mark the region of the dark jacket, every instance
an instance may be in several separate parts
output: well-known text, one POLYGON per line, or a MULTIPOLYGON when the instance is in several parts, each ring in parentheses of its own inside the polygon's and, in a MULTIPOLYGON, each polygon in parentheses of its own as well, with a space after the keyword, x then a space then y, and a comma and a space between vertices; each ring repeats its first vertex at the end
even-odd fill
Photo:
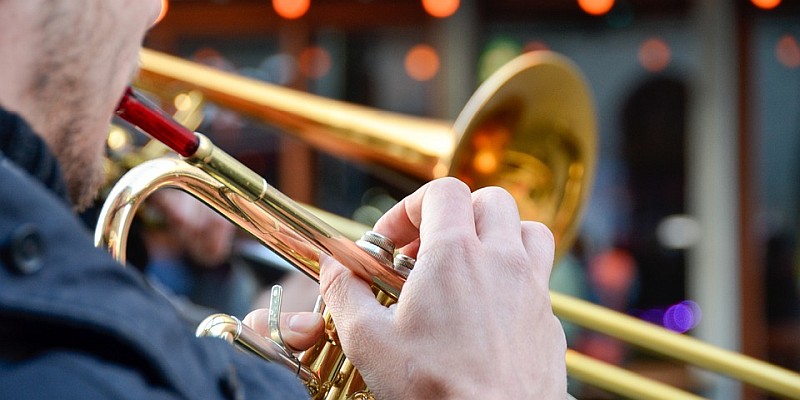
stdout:
POLYGON ((0 280, 0 399, 232 399, 249 398, 272 399, 308 398, 305 389, 291 374, 279 367, 236 351, 221 339, 195 339, 192 329, 164 296, 153 290, 136 270, 120 266, 104 250, 94 248, 90 233, 72 212, 57 162, 44 144, 20 118, 0 109, 0 280))

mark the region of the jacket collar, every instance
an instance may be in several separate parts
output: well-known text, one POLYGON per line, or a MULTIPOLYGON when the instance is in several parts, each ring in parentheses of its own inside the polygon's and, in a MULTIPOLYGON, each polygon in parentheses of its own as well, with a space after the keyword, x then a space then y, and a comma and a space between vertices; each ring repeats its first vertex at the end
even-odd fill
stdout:
POLYGON ((0 153, 19 166, 69 205, 71 205, 68 195, 66 184, 57 159, 45 142, 36 134, 28 123, 18 115, 0 107, 0 153))

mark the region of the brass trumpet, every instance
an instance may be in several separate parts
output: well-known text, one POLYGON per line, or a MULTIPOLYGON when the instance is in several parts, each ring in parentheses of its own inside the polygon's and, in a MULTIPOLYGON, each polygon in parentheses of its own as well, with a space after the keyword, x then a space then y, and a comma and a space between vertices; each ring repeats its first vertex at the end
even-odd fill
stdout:
MULTIPOLYGON (((405 171, 420 170, 432 174, 448 164, 452 173, 482 169, 476 157, 496 161, 498 169, 478 179, 462 177, 465 181, 503 184, 520 202, 520 195, 531 207, 520 206, 522 212, 530 209, 555 232, 559 253, 568 247, 585 198, 594 160, 594 123, 588 93, 579 74, 562 57, 547 53, 533 54, 511 63, 477 91, 452 129, 434 121, 399 119, 395 116, 276 88, 145 50, 140 81, 145 87, 177 81, 199 89, 213 101, 259 116, 317 142, 338 141, 352 132, 361 146, 348 141, 349 152, 378 153, 375 162, 385 162, 393 154, 400 159, 387 162, 393 165, 423 160, 424 167, 396 167, 405 171), (398 126, 430 133, 434 141, 449 149, 434 151, 416 149, 427 135, 409 141, 391 136, 398 126), (497 179, 500 170, 511 171, 527 168, 522 175, 531 178, 518 190, 519 179, 497 179), (525 92, 540 89, 541 105, 531 114, 525 101, 532 94, 519 94, 515 87, 525 92), (507 138, 509 146, 499 149, 481 147, 488 129, 489 137, 507 138), (517 164, 518 152, 528 152, 521 158, 537 160, 517 164), (326 131, 338 139, 326 139, 326 131), (522 151, 513 146, 525 142, 522 151)), ((186 130, 129 95, 119 108, 132 122, 174 149, 185 159, 159 159, 141 164, 123 177, 109 195, 96 230, 95 243, 109 247, 117 259, 124 261, 125 238, 134 211, 149 193, 166 186, 181 188, 209 205, 313 278, 318 277, 320 254, 334 256, 373 286, 380 300, 388 305, 401 290, 404 278, 385 257, 375 257, 306 210, 279 193, 258 176, 212 145, 207 139, 186 130)), ((800 398, 800 375, 693 339, 558 293, 550 294, 555 313, 561 317, 659 353, 729 375, 786 397, 800 398)), ((333 324, 326 339, 298 359, 280 344, 280 337, 261 338, 229 316, 215 316, 199 329, 242 344, 251 350, 294 369, 315 398, 370 398, 370 393, 338 346, 333 324)), ((640 399, 698 399, 693 395, 567 350, 568 373, 592 385, 629 397, 640 399)), ((392 252, 369 242, 365 247, 381 254, 392 252)))
MULTIPOLYGON (((324 254, 340 260, 359 276, 369 282, 388 302, 396 298, 405 280, 403 275, 394 271, 391 260, 374 256, 369 251, 382 255, 381 246, 363 243, 359 246, 267 184, 265 180, 216 147, 205 137, 187 130, 145 103, 130 91, 120 104, 118 113, 182 155, 185 160, 162 158, 143 163, 131 170, 112 188, 102 209, 95 237, 96 244, 107 246, 117 259, 124 262, 125 243, 130 225, 136 210, 151 192, 167 186, 181 189, 200 199, 317 281, 319 277, 320 257, 324 254)), ((197 330, 240 343, 258 354, 293 368, 315 398, 346 398, 370 396, 357 373, 348 362, 337 343, 335 329, 329 315, 325 315, 328 337, 298 361, 280 340, 278 328, 272 340, 263 339, 231 316, 215 315, 197 330), (312 356, 313 350, 321 353, 319 357, 312 356)), ((279 303, 273 311, 279 314, 279 303)))

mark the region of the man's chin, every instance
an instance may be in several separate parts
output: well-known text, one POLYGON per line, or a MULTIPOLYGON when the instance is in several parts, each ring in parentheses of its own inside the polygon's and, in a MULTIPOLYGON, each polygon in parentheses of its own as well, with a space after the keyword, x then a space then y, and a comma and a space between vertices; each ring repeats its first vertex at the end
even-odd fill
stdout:
POLYGON ((99 198, 99 194, 103 180, 102 174, 99 174, 99 180, 97 176, 88 181, 89 178, 76 188, 71 188, 70 193, 70 198, 72 202, 74 211, 78 213, 85 211, 96 203, 94 202, 99 198))
POLYGON ((95 196, 87 199, 73 199, 73 210, 77 213, 81 213, 85 211, 95 204, 95 200, 98 198, 95 196))

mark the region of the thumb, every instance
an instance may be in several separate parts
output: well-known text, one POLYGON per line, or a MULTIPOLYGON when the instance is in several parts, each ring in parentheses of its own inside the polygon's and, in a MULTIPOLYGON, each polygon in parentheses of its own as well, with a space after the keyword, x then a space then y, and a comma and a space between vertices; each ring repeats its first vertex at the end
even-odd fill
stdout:
POLYGON ((286 328, 281 328, 281 335, 286 344, 291 348, 300 351, 308 349, 323 337, 324 329, 324 322, 321 314, 313 312, 300 312, 296 313, 283 313, 281 316, 281 325, 286 328))
MULTIPOLYGON (((324 322, 321 314, 313 312, 299 312, 297 313, 281 313, 280 320, 280 330, 281 336, 285 344, 292 349, 300 351, 308 349, 316 342, 323 337, 324 329, 324 322)), ((247 314, 243 321, 244 324, 250 327, 259 334, 266 337, 270 337, 269 318, 269 309, 257 309, 247 314)))

